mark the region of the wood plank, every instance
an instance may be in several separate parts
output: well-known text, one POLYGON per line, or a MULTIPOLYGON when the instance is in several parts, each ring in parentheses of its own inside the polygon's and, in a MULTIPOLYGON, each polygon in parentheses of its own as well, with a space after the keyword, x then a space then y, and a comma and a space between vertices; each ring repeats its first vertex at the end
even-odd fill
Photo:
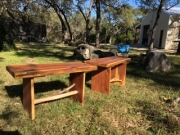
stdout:
MULTIPOLYGON (((123 64, 118 64, 120 65, 117 65, 111 68, 111 79, 118 78, 116 79, 120 80, 120 78, 119 69, 118 71, 119 67, 120 66, 123 64)), ((120 85, 120 82, 123 80, 119 81, 113 81, 111 83, 120 85)))
POLYGON ((28 79, 23 79, 23 106, 26 111, 27 111, 33 121, 34 117, 35 119, 35 112, 34 97, 34 79, 32 78, 26 78, 28 79))
POLYGON ((51 101, 63 98, 68 97, 74 95, 75 95, 79 92, 75 90, 73 91, 72 91, 58 95, 46 97, 45 98, 35 99, 34 104, 37 104, 49 101, 51 101))
POLYGON ((56 63, 40 64, 30 64, 14 65, 7 65, 8 68, 10 68, 15 71, 28 70, 34 69, 35 68, 36 70, 51 69, 62 68, 69 67, 73 67, 71 66, 75 67, 88 66, 83 64, 85 63, 79 62, 65 62, 63 63, 56 63))
POLYGON ((63 63, 45 64, 34 64, 22 65, 6 66, 7 71, 15 78, 17 79, 20 78, 26 78, 37 77, 49 75, 61 74, 65 73, 66 74, 74 72, 86 72, 96 70, 97 68, 96 66, 80 62, 72 62, 68 63, 63 63))
POLYGON ((105 67, 111 67, 116 65, 122 63, 129 61, 130 61, 130 58, 121 57, 115 56, 111 56, 113 57, 109 57, 97 59, 89 60, 85 61, 85 63, 86 63, 98 66, 105 67))
POLYGON ((115 82, 121 82, 122 80, 117 79, 119 78, 112 78, 110 81, 110 83, 115 82))
POLYGON ((84 96, 85 82, 85 73, 83 72, 79 72, 81 73, 71 73, 69 78, 70 84, 71 86, 74 82, 75 84, 75 86, 69 90, 72 91, 74 89, 76 89, 78 92, 78 94, 73 96, 72 97, 73 100, 76 101, 80 102, 83 106, 84 104, 84 96))
POLYGON ((126 73, 127 63, 125 63, 121 64, 119 67, 118 65, 118 69, 119 79, 123 81, 119 82, 120 87, 121 86, 125 86, 126 80, 126 73))
POLYGON ((110 92, 110 87, 111 71, 111 67, 107 68, 102 67, 98 67, 98 70, 92 72, 91 85, 91 90, 94 91, 100 92, 102 93, 109 94, 110 92))

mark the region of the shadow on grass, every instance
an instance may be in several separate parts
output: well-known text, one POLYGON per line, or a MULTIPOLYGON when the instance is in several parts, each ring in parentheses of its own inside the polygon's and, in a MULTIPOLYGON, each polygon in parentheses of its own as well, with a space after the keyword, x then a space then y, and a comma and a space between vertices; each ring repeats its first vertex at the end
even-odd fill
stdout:
POLYGON ((8 125, 9 125, 13 122, 12 119, 12 118, 16 118, 21 114, 17 111, 15 111, 15 110, 12 106, 13 102, 12 104, 7 106, 1 111, 0 115, 0 119, 2 119, 6 121, 6 122, 3 126, 1 122, 0 130, 0 135, 5 135, 3 134, 7 135, 6 134, 10 135, 14 133, 19 133, 16 131, 11 131, 13 132, 9 131, 5 131, 1 130, 2 129, 8 125))
POLYGON ((91 84, 89 82, 91 79, 91 72, 87 72, 86 74, 85 83, 86 87, 91 88, 91 84))
POLYGON ((3 84, 5 82, 1 81, 0 80, 0 84, 3 84))
MULTIPOLYGON (((68 86, 64 83, 60 81, 52 81, 50 82, 39 82, 34 84, 35 93, 40 93, 47 92, 53 90, 58 90, 62 89, 61 90, 65 88, 66 87, 68 86)), ((8 96, 12 98, 17 97, 19 96, 21 99, 22 102, 23 100, 22 101, 23 97, 23 90, 22 85, 12 85, 10 86, 5 86, 5 88, 8 94, 8 96)))
POLYGON ((21 135, 19 131, 18 130, 12 131, 5 131, 0 129, 0 135, 21 135))
POLYGON ((0 57, 0 62, 5 60, 4 59, 4 58, 0 57))
POLYGON ((146 72, 144 67, 142 66, 144 65, 140 65, 136 63, 134 63, 133 61, 131 62, 126 66, 128 67, 127 70, 127 76, 133 77, 135 79, 149 79, 154 81, 155 83, 149 85, 156 85, 156 83, 164 86, 169 87, 167 88, 172 87, 173 89, 174 90, 179 90, 180 83, 179 80, 180 79, 178 75, 180 72, 180 65, 172 65, 172 69, 170 71, 166 72, 160 72, 152 73, 146 72))
POLYGON ((36 57, 43 57, 47 58, 48 57, 53 57, 61 59, 59 60, 71 61, 75 61, 76 59, 71 56, 66 56, 67 53, 73 53, 73 52, 75 48, 73 47, 65 46, 61 46, 45 44, 41 44, 33 45, 23 44, 23 46, 19 48, 16 54, 19 56, 24 56, 33 57, 31 58, 36 57))
POLYGON ((142 110, 138 110, 138 112, 140 111, 143 116, 145 116, 145 117, 147 120, 153 122, 149 125, 151 126, 146 130, 148 130, 154 134, 158 134, 161 130, 161 128, 163 132, 164 130, 169 133, 179 132, 180 130, 180 128, 177 122, 170 120, 169 119, 167 116, 168 115, 163 112, 165 111, 162 111, 161 107, 156 104, 146 101, 137 101, 136 103, 141 109, 142 110))

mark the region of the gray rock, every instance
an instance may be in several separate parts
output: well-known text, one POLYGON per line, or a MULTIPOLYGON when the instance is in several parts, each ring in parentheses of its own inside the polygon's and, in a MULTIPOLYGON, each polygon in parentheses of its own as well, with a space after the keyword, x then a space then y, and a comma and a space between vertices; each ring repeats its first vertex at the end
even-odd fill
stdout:
POLYGON ((76 49, 74 51, 73 57, 77 59, 83 60, 86 59, 84 60, 90 59, 94 59, 106 57, 112 56, 116 56, 117 54, 116 50, 111 50, 107 51, 97 50, 94 49, 94 46, 89 45, 85 44, 80 44, 82 45, 78 45, 76 49))
POLYGON ((96 50, 95 49, 94 54, 95 54, 100 58, 108 57, 112 56, 116 56, 117 55, 116 52, 112 51, 113 50, 108 51, 96 50))
POLYGON ((162 71, 166 71, 170 70, 171 66, 171 62, 170 61, 166 55, 164 53, 160 52, 150 51, 152 52, 148 52, 145 60, 145 67, 148 72, 153 72, 162 71))
POLYGON ((94 51, 94 47, 90 45, 85 44, 81 44, 77 46, 77 47, 74 51, 74 52, 73 56, 78 59, 91 59, 91 56, 94 51))

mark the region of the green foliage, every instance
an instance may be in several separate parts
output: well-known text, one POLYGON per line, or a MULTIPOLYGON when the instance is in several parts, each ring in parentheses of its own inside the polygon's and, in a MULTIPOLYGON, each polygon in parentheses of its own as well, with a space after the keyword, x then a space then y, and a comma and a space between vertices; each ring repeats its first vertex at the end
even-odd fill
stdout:
POLYGON ((0 51, 9 51, 13 49, 14 49, 15 45, 15 44, 11 35, 10 36, 10 32, 8 24, 6 21, 7 21, 7 18, 2 15, 0 15, 0 38, 1 36, 0 41, 0 51))
POLYGON ((127 43, 128 44, 132 44, 134 39, 133 34, 134 34, 133 31, 129 30, 127 31, 122 32, 124 31, 122 31, 120 35, 115 36, 113 41, 115 44, 119 43, 123 44, 127 43))

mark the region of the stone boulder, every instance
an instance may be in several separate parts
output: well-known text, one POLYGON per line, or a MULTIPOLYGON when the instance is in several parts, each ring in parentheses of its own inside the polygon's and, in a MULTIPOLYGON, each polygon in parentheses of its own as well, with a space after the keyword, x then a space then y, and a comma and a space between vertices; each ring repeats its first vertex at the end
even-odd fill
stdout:
POLYGON ((112 50, 106 51, 99 50, 95 50, 92 55, 92 59, 99 58, 109 57, 111 56, 115 56, 118 54, 116 52, 112 50))
POLYGON ((112 56, 116 56, 117 54, 118 53, 114 50, 105 51, 99 50, 95 50, 94 46, 83 44, 82 45, 78 45, 76 49, 74 51, 73 57, 77 59, 83 60, 92 59, 102 58, 112 56))
POLYGON ((152 52, 148 52, 145 60, 145 67, 148 72, 153 72, 162 71, 166 71, 170 70, 171 66, 171 63, 167 56, 163 53, 162 52, 150 51, 152 52))
POLYGON ((94 51, 94 47, 90 45, 85 44, 82 44, 78 45, 76 49, 74 51, 73 57, 77 59, 91 59, 91 56, 94 51))

